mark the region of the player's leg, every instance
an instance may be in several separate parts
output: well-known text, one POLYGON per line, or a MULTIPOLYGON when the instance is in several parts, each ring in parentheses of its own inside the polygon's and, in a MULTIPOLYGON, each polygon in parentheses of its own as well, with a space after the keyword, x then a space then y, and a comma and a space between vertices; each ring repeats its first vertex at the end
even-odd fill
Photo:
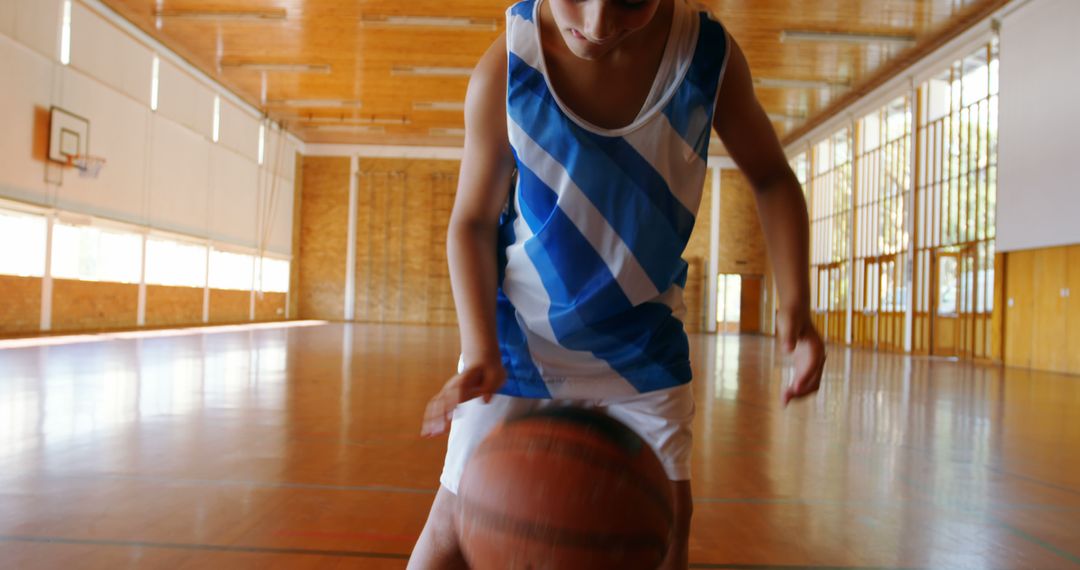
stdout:
POLYGON ((458 544, 456 527, 457 497, 444 487, 440 486, 423 530, 414 548, 407 567, 410 570, 445 569, 468 569, 458 544))
POLYGON ((486 404, 477 399, 462 404, 454 411, 443 469, 440 479, 441 485, 423 530, 410 558, 408 568, 420 570, 451 568, 467 568, 458 543, 456 524, 458 513, 457 494, 459 485, 466 463, 482 440, 504 420, 526 413, 535 407, 543 405, 544 401, 496 395, 486 404))
POLYGON ((688 546, 693 507, 690 480, 690 459, 692 444, 692 424, 695 408, 691 386, 687 384, 679 387, 644 394, 627 399, 606 402, 601 406, 608 414, 624 423, 636 432, 651 446, 663 465, 672 483, 674 502, 672 542, 662 570, 685 570, 688 566, 688 546))

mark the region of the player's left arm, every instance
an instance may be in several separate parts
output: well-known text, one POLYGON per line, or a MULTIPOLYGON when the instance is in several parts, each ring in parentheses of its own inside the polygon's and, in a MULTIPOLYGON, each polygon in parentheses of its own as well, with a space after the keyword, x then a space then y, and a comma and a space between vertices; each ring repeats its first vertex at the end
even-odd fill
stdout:
POLYGON ((752 185, 780 298, 778 331, 784 350, 794 354, 795 378, 782 395, 784 403, 815 393, 820 384, 825 361, 824 344, 812 322, 809 280, 809 223, 806 203, 799 182, 792 171, 771 123, 756 97, 748 64, 737 44, 732 39, 727 67, 716 103, 714 126, 730 155, 752 185))

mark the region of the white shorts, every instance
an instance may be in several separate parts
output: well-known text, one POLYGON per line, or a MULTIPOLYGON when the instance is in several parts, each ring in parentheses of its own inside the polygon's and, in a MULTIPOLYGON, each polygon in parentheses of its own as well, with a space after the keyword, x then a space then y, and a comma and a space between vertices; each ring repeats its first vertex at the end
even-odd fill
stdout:
POLYGON ((600 410, 627 425, 652 447, 672 481, 685 481, 690 479, 690 461, 692 442, 692 421, 696 410, 690 384, 623 398, 594 400, 534 399, 495 395, 487 405, 477 398, 458 406, 453 415, 444 466, 440 481, 443 487, 456 495, 466 463, 482 440, 504 420, 546 407, 571 405, 600 410))

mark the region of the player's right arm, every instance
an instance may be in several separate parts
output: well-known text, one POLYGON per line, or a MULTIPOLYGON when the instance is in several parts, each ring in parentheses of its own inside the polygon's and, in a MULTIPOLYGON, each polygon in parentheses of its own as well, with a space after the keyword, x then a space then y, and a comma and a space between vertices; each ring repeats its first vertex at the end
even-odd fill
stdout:
POLYGON ((423 435, 433 436, 446 432, 453 410, 458 404, 476 397, 488 399, 505 381, 496 332, 497 263, 496 258, 498 220, 507 200, 514 163, 507 135, 505 98, 506 94, 507 58, 505 36, 500 36, 482 57, 472 74, 466 97, 465 114, 466 134, 457 192, 447 236, 447 250, 451 283, 458 316, 464 371, 450 379, 428 404, 424 420, 423 435))

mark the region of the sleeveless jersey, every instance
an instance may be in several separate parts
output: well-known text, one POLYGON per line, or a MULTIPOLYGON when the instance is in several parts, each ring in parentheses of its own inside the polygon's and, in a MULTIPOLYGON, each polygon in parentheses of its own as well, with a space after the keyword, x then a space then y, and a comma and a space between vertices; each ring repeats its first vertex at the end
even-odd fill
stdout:
POLYGON ((690 7, 685 0, 677 0, 665 55, 647 102, 631 125, 617 129, 602 129, 578 117, 559 98, 549 80, 540 41, 538 0, 524 0, 507 9, 508 69, 506 106, 508 134, 519 175, 499 224, 499 281, 497 312, 499 344, 508 379, 500 393, 517 397, 590 399, 620 397, 678 386, 691 380, 688 339, 681 320, 682 292, 687 280, 687 264, 681 257, 692 232, 702 195, 715 101, 728 57, 729 41, 725 29, 706 14, 690 7))

